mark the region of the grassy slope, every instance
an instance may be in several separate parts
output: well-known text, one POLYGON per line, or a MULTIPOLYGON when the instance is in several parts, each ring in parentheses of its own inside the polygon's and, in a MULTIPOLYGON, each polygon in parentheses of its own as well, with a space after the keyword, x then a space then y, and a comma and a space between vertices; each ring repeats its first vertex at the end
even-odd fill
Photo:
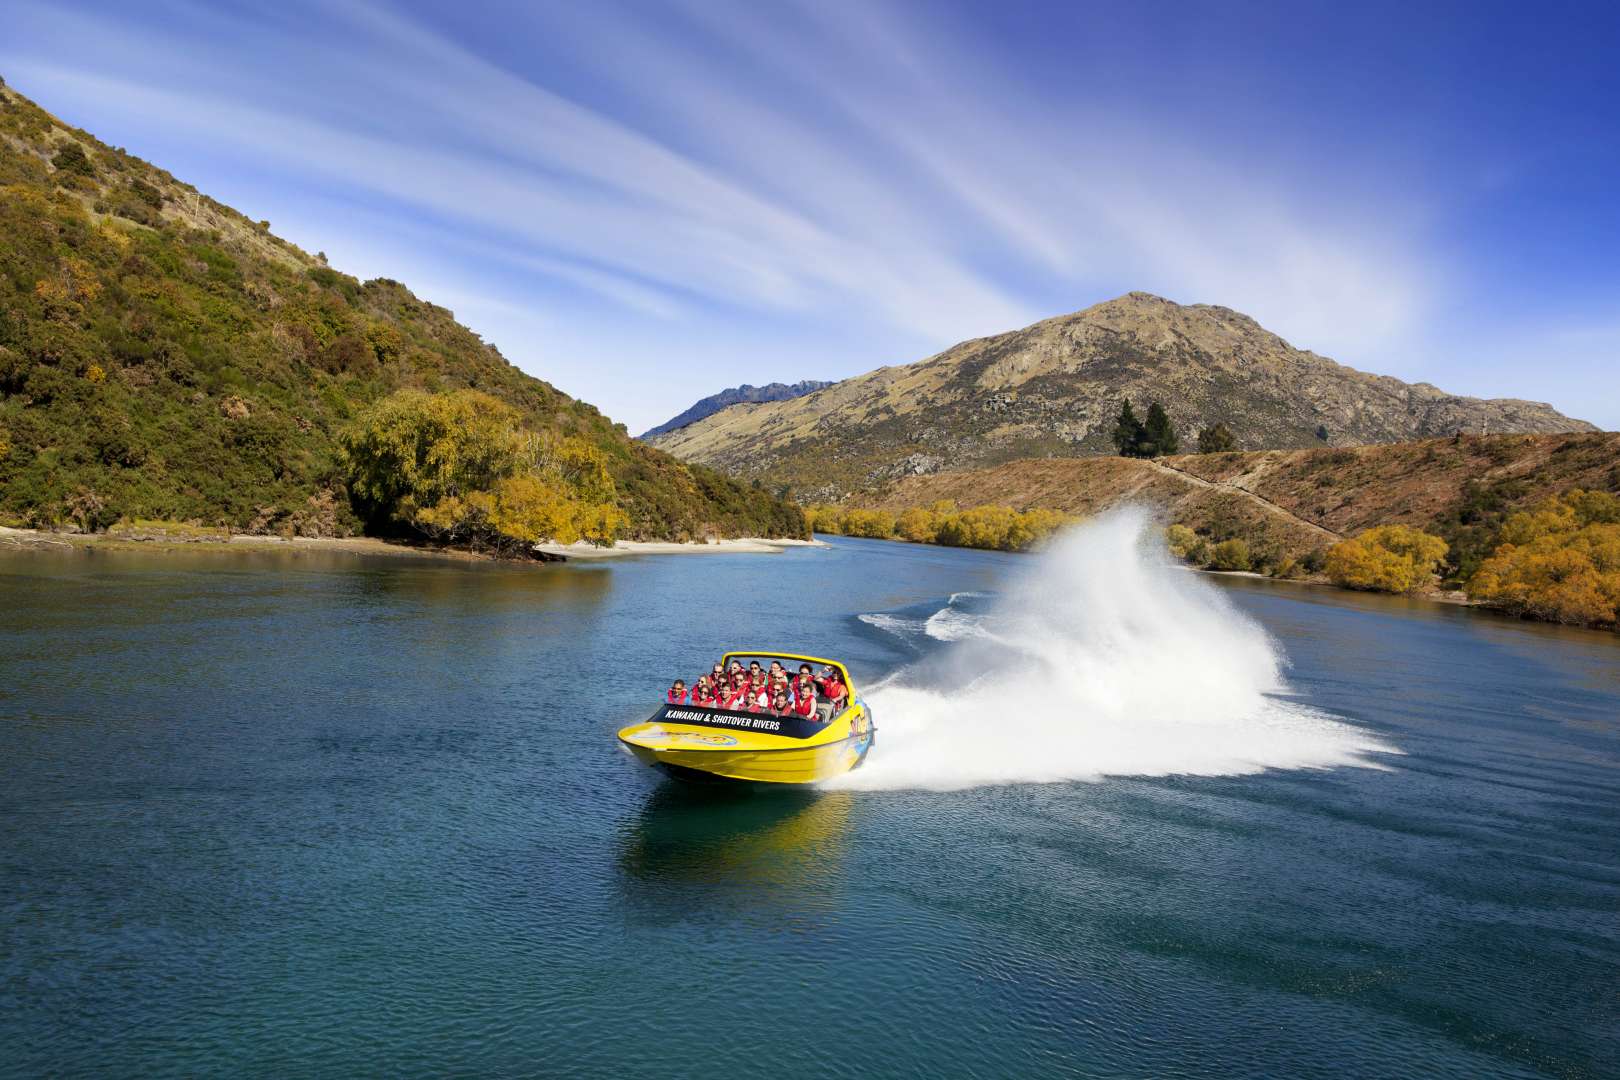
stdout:
POLYGON ((1164 459, 1166 469, 1124 458, 1027 459, 985 469, 907 478, 852 502, 894 510, 950 498, 963 507, 1001 503, 1023 509, 1038 506, 1091 515, 1129 500, 1162 506, 1168 519, 1185 523, 1217 539, 1238 536, 1283 555, 1298 557, 1333 541, 1317 529, 1348 536, 1378 524, 1404 523, 1447 537, 1459 569, 1470 573, 1504 515, 1571 488, 1620 492, 1620 433, 1476 436, 1356 448, 1193 455, 1164 459), (1177 474, 1177 470, 1220 485, 1213 490, 1177 474))
POLYGON ((348 507, 335 435, 366 405, 401 386, 435 391, 475 386, 518 407, 533 428, 580 435, 607 452, 634 538, 684 539, 706 535, 803 535, 803 519, 797 508, 701 466, 689 465, 637 442, 593 408, 516 369, 445 311, 386 278, 359 283, 142 160, 66 126, 12 90, 0 87, 0 522, 104 525, 120 517, 183 520, 242 529, 342 535, 360 527, 348 507))

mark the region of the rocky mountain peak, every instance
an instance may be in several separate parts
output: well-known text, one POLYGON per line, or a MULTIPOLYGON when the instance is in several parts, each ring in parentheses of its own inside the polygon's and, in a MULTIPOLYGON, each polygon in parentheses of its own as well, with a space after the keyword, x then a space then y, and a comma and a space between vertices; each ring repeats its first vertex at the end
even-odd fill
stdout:
POLYGON ((1112 453, 1111 431, 1122 401, 1162 402, 1187 445, 1202 426, 1224 422, 1242 449, 1282 449, 1398 442, 1462 432, 1539 433, 1595 430, 1540 403, 1508 399, 1480 400, 1358 371, 1294 346, 1243 313, 1219 305, 1178 303, 1151 293, 1136 291, 1008 333, 964 342, 914 364, 882 368, 795 399, 725 410, 654 438, 654 443, 684 457, 792 486, 805 495, 830 495, 860 489, 927 460, 931 472, 976 467, 1017 458, 1112 453))

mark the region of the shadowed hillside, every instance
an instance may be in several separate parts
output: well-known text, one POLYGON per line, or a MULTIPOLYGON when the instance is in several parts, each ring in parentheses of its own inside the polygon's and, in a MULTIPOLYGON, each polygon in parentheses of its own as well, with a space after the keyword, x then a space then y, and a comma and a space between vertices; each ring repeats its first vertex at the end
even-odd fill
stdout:
POLYGON ((577 439, 602 454, 629 537, 685 539, 711 535, 802 535, 799 509, 698 465, 688 465, 637 441, 593 408, 520 371, 443 309, 387 278, 361 282, 274 236, 270 228, 196 191, 159 168, 65 125, 10 88, 0 87, 0 522, 97 529, 123 518, 185 521, 252 531, 341 536, 362 525, 350 505, 339 438, 364 409, 395 391, 477 389, 513 407, 524 429, 537 439, 577 439))

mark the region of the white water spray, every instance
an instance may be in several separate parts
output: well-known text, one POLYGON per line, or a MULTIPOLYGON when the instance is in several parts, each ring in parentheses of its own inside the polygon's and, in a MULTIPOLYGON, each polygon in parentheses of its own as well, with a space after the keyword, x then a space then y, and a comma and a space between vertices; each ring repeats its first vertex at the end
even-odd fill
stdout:
MULTIPOLYGON (((949 643, 942 654, 904 670, 866 694, 878 726, 878 743, 863 768, 836 781, 835 787, 952 789, 991 784, 1088 780, 1127 775, 1235 775, 1269 769, 1375 765, 1366 755, 1396 751, 1358 728, 1285 698, 1284 659, 1264 630, 1230 606, 1215 586, 1173 565, 1150 538, 1150 517, 1128 508, 1079 527, 1055 541, 987 615, 973 615, 957 607, 961 594, 921 624, 923 634, 949 643)), ((885 616, 865 621, 889 632, 915 631, 915 624, 885 616)))

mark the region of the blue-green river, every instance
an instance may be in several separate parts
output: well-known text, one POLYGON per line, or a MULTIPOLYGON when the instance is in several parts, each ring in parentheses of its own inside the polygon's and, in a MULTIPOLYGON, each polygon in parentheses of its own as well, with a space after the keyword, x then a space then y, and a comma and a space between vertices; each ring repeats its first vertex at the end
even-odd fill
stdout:
POLYGON ((1029 557, 836 539, 829 548, 518 567, 314 552, 12 554, 0 559, 0 1076, 215 1076, 920 1077, 1620 1076, 1620 641, 1432 604, 1181 572, 1135 550, 1128 519, 1029 557), (731 796, 670 786, 619 752, 614 729, 646 715, 672 676, 691 676, 731 645, 841 657, 875 712, 879 736, 868 765, 829 791, 731 796))

